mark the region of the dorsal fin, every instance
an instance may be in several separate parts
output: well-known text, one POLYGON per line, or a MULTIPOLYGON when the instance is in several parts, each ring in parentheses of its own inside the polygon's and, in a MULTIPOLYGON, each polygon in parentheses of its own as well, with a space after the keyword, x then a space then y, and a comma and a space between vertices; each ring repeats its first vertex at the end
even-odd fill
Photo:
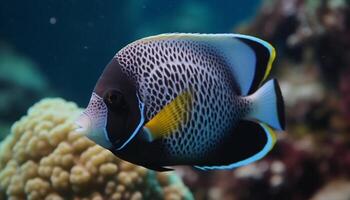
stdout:
POLYGON ((276 53, 274 47, 265 41, 262 40, 254 37, 245 35, 235 34, 236 37, 248 45, 254 50, 256 57, 256 66, 254 78, 249 91, 248 94, 251 94, 257 90, 261 84, 267 77, 271 71, 273 62, 276 56, 276 53))
POLYGON ((225 59, 231 70, 235 79, 239 86, 241 95, 245 96, 252 93, 257 90, 262 81, 266 79, 271 69, 272 63, 276 54, 274 48, 268 42, 252 36, 237 34, 196 34, 175 33, 171 34, 163 34, 149 37, 136 41, 139 42, 167 40, 189 40, 193 42, 199 42, 211 45, 213 47, 218 50, 218 56, 225 59))

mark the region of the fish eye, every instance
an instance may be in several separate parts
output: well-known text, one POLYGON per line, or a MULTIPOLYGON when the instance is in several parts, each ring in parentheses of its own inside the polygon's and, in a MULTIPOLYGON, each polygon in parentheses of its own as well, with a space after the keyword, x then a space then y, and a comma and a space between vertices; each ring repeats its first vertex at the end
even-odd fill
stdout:
POLYGON ((104 96, 104 101, 108 108, 115 111, 121 111, 126 109, 126 105, 127 105, 123 94, 120 91, 116 90, 110 90, 106 92, 104 96))

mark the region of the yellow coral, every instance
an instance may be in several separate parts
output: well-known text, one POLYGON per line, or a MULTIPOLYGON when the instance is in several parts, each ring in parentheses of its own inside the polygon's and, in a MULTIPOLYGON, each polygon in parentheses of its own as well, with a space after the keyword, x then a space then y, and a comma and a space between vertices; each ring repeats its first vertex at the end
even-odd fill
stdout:
POLYGON ((96 200, 109 199, 113 200, 124 199, 140 200, 145 199, 192 199, 191 194, 174 173, 166 173, 158 174, 141 167, 120 160, 110 152, 96 145, 85 137, 74 131, 74 121, 80 113, 80 109, 73 103, 67 102, 61 99, 44 99, 30 108, 27 115, 22 118, 12 126, 11 134, 0 144, 0 199, 28 199, 33 200, 37 199, 54 200, 70 199, 79 200, 87 199, 96 200))

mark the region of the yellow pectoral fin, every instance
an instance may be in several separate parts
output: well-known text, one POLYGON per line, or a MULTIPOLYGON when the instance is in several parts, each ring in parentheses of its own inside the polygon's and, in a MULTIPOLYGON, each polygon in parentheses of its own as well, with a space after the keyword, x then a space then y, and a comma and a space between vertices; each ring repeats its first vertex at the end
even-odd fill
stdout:
POLYGON ((147 128, 152 138, 152 140, 163 137, 166 137, 172 133, 173 133, 179 128, 181 124, 185 124, 189 119, 188 115, 190 112, 192 105, 192 95, 190 91, 185 91, 177 96, 175 99, 168 104, 144 126, 147 128))

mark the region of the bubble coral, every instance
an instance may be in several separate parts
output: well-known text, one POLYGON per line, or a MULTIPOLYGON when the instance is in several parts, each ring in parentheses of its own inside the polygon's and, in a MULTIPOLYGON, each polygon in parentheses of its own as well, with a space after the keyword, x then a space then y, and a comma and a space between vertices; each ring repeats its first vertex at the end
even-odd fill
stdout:
POLYGON ((0 144, 0 199, 28 199, 33 200, 37 199, 54 200, 69 199, 80 200, 91 199, 95 200, 106 199, 130 199, 134 200, 145 199, 192 199, 192 195, 177 176, 173 173, 157 173, 121 160, 116 157, 110 152, 102 148, 75 131, 74 120, 80 113, 80 109, 73 103, 67 102, 61 99, 44 99, 29 109, 27 116, 23 117, 12 126, 11 134, 0 144))

